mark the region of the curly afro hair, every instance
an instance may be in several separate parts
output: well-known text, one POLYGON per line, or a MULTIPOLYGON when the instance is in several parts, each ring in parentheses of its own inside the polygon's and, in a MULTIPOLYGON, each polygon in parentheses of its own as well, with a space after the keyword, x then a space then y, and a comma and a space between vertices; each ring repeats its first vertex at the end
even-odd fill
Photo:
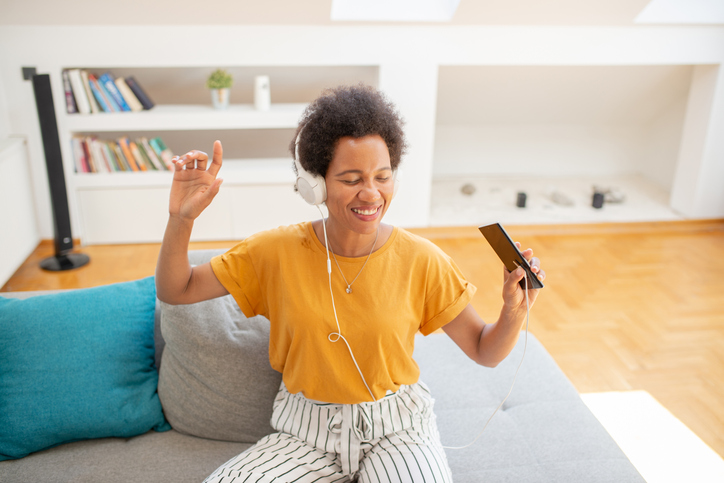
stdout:
POLYGON ((397 168, 406 149, 406 144, 403 129, 404 122, 396 110, 395 106, 379 91, 372 87, 361 84, 355 86, 341 86, 323 91, 321 96, 311 103, 304 112, 301 120, 289 147, 293 157, 296 157, 295 148, 300 131, 299 150, 300 162, 304 169, 310 173, 325 176, 334 155, 338 140, 343 137, 359 138, 375 134, 380 135, 387 145, 393 171, 397 168))

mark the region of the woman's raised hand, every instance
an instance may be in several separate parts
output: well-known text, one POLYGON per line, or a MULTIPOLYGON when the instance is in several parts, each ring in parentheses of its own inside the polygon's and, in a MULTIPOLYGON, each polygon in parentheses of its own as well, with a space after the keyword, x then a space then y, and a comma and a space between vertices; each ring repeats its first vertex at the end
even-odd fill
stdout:
POLYGON ((223 180, 217 176, 222 164, 223 151, 221 142, 217 140, 214 144, 212 161, 209 165, 209 156, 204 152, 196 150, 191 151, 181 156, 175 156, 172 160, 174 173, 170 196, 169 211, 170 215, 193 221, 211 202, 216 195, 223 180))
MULTIPOLYGON (((525 271, 520 267, 512 272, 508 272, 504 267, 504 280, 503 293, 504 305, 509 309, 525 312, 526 308, 526 304, 525 291, 520 287, 519 283, 525 276, 525 271)), ((531 270, 542 282, 546 276, 545 271, 541 269, 540 259, 533 256, 533 250, 529 248, 521 252, 521 253, 531 266, 531 270)), ((540 289, 529 289, 529 304, 532 306, 538 295, 540 289)), ((515 242, 519 250, 521 249, 521 243, 515 242)))

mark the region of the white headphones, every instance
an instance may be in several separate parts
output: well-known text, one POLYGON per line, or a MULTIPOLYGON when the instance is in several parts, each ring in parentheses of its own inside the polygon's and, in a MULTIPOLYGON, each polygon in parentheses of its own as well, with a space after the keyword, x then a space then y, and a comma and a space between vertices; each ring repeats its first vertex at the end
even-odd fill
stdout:
MULTIPOLYGON (((327 197, 326 183, 324 177, 306 171, 301 165, 299 153, 299 143, 301 136, 302 128, 299 133, 295 142, 295 157, 294 161, 297 169, 297 178, 295 184, 297 190, 305 201, 312 205, 319 205, 325 202, 327 197)), ((397 176, 397 170, 394 170, 392 174, 394 180, 393 193, 393 198, 397 194, 399 187, 399 180, 397 176)))

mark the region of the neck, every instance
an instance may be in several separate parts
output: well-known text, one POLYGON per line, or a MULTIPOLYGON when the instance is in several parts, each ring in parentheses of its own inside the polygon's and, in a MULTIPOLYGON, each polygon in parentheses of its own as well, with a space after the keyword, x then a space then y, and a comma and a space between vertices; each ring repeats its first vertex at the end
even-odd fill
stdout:
MULTIPOLYGON (((334 224, 333 220, 327 219, 327 237, 332 250, 336 255, 352 258, 363 257, 367 256, 382 245, 382 236, 383 226, 381 225, 374 231, 368 234, 362 234, 345 230, 340 230, 338 226, 334 224), (375 243, 375 247, 371 246, 375 243), (378 230, 380 231, 379 237, 378 230)), ((322 233, 320 239, 324 244, 324 237, 322 233)), ((320 224, 320 230, 322 229, 320 224)))

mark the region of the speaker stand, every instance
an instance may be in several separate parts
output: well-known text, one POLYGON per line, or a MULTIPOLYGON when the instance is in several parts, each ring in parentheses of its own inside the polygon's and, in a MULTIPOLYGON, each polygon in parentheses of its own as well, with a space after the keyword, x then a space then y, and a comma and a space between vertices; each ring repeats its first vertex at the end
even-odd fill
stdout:
POLYGON ((39 264, 42 269, 50 271, 63 271, 78 268, 87 264, 90 260, 89 256, 81 253, 68 253, 70 254, 52 256, 44 259, 39 264))

